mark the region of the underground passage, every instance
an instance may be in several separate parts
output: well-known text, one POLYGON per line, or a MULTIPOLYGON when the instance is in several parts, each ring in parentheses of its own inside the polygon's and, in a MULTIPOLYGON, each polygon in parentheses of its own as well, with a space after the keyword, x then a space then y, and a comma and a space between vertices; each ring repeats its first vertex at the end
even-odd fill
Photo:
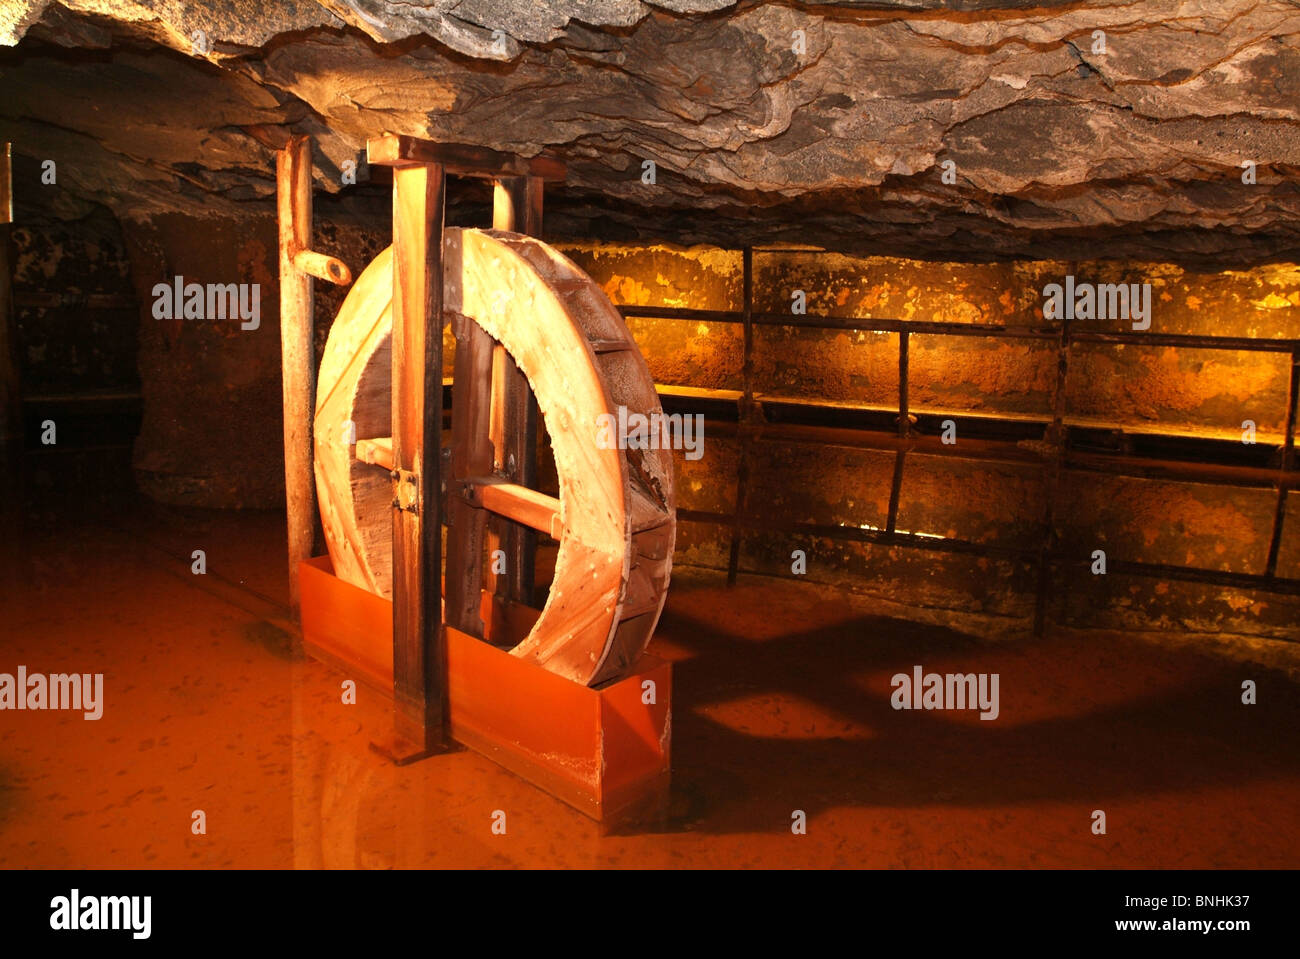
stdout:
POLYGON ((815 4, 681 0, 267 4, 12 0, 0 12, 0 466, 0 864, 6 869, 893 868, 1290 869, 1300 865, 1300 509, 1295 437, 1300 375, 1300 10, 1285 0, 815 4))

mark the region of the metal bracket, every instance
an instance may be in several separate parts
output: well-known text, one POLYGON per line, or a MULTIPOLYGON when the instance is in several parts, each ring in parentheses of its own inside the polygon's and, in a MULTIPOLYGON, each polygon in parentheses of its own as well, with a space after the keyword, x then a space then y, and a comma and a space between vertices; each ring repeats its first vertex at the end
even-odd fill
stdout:
POLYGON ((419 506, 419 487, 417 475, 411 471, 395 469, 390 471, 390 477, 395 485, 395 494, 392 504, 393 508, 409 512, 418 515, 420 511, 419 506))

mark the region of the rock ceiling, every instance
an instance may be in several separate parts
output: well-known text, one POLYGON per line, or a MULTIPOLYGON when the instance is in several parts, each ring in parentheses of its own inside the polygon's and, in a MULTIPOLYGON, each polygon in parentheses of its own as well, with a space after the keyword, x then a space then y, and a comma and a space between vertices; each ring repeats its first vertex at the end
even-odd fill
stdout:
POLYGON ((273 151, 291 131, 317 139, 317 189, 338 193, 346 162, 362 160, 366 137, 392 131, 530 154, 546 149, 568 162, 568 182, 548 192, 548 231, 574 236, 641 237, 685 242, 805 244, 848 251, 951 258, 1116 256, 1225 264, 1300 258, 1300 8, 1294 0, 878 0, 868 3, 758 3, 729 0, 190 0, 0 0, 0 136, 15 142, 18 200, 46 157, 58 162, 52 203, 69 215, 87 202, 103 203, 128 220, 173 210, 218 215, 266 214, 273 189, 273 151), (655 183, 644 183, 645 160, 655 163, 655 183), (1253 163, 1256 183, 1242 183, 1246 162, 1253 163))

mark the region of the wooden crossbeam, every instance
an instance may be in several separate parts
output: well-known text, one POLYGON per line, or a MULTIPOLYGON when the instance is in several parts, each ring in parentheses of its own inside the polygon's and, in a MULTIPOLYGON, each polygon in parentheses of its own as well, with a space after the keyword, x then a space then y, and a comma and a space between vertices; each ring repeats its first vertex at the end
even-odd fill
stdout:
POLYGON ((369 164, 398 167, 431 163, 440 164, 446 172, 458 175, 493 179, 504 176, 526 176, 552 181, 564 181, 566 174, 565 164, 556 158, 543 154, 528 158, 471 145, 442 143, 405 135, 386 135, 368 139, 367 156, 369 164))

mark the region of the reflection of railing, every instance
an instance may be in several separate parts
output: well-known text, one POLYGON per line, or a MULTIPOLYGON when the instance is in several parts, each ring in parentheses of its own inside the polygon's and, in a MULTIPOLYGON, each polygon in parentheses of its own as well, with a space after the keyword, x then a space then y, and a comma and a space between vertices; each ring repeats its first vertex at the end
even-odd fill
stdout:
POLYGON ((1300 390, 1300 339, 1254 339, 1246 337, 1071 329, 1068 319, 1057 326, 1014 326, 821 315, 760 313, 753 310, 753 249, 743 248, 743 304, 737 311, 635 306, 619 308, 625 317, 743 324, 743 391, 661 388, 667 402, 681 404, 706 400, 736 406, 740 444, 735 515, 679 510, 682 519, 719 524, 732 529, 727 579, 733 583, 738 572, 741 538, 747 530, 786 531, 839 539, 994 557, 1039 568, 1034 631, 1043 632, 1056 571, 1089 563, 1061 555, 1056 530, 1062 471, 1087 471, 1234 487, 1271 488, 1277 492, 1264 574, 1256 574, 1120 560, 1107 561, 1112 572, 1300 595, 1300 579, 1276 575, 1288 490, 1300 487, 1295 458, 1297 395, 1300 390), (1065 401, 1071 344, 1088 343, 1289 354, 1291 359, 1286 418, 1282 443, 1233 444, 1202 437, 1162 438, 1139 431, 1095 428, 1066 422, 1065 401), (1050 420, 1021 416, 942 414, 949 419, 1004 427, 1017 434, 1041 425, 1043 452, 1031 455, 1007 442, 965 438, 958 447, 918 434, 909 405, 910 339, 912 335, 946 335, 1055 342, 1058 359, 1050 420), (801 424, 767 424, 762 405, 783 400, 756 395, 754 388, 754 328, 758 326, 898 333, 899 380, 896 409, 890 410, 898 437, 888 439, 880 424, 843 425, 845 404, 799 400, 801 424), (905 456, 914 450, 969 459, 1034 463, 1044 470, 1048 494, 1043 517, 1044 539, 1038 548, 1010 547, 945 538, 921 537, 896 530, 905 456), (752 513, 747 502, 752 445, 760 432, 763 439, 844 444, 896 450, 887 525, 884 529, 782 522, 752 513), (1087 451, 1071 443, 1071 430, 1080 436, 1103 434, 1114 440, 1117 451, 1087 451), (1155 447, 1157 455, 1132 456, 1133 446, 1155 447))

